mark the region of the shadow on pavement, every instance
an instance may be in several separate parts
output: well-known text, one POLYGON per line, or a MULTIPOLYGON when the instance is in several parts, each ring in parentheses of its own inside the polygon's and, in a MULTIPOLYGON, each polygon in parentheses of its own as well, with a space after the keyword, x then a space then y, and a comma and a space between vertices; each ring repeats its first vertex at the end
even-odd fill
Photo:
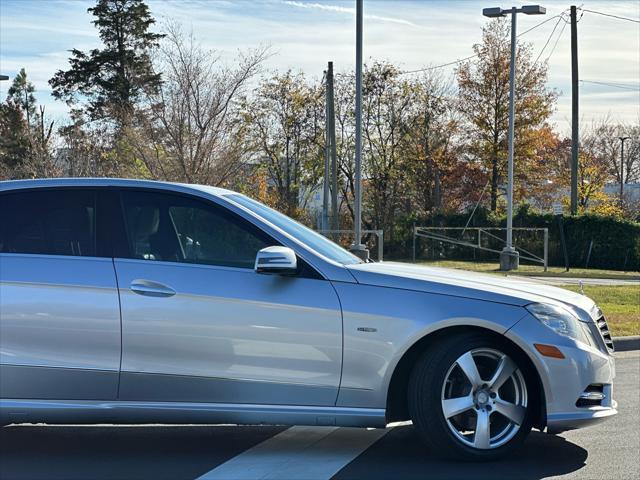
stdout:
MULTIPOLYGON (((182 426, 13 426, 0 429, 0 480, 73 479, 194 479, 242 452, 280 432, 285 427, 182 426)), ((477 464, 442 460, 437 453, 427 451, 411 425, 395 428, 339 472, 334 479, 464 479, 516 479, 531 480, 570 473, 583 467, 587 458, 587 451, 561 437, 532 432, 522 448, 507 459, 499 462, 477 464)))
POLYGON ((114 479, 194 479, 258 443, 282 431, 285 427, 181 426, 11 426, 0 429, 0 480, 37 479, 83 480, 114 479))
POLYGON ((584 467, 588 454, 586 450, 560 437, 533 431, 520 449, 511 456, 501 461, 482 463, 468 463, 441 459, 437 452, 429 452, 411 425, 393 428, 394 429, 343 469, 334 478, 335 480, 358 479, 448 479, 481 480, 486 479, 533 480, 570 473, 584 467))

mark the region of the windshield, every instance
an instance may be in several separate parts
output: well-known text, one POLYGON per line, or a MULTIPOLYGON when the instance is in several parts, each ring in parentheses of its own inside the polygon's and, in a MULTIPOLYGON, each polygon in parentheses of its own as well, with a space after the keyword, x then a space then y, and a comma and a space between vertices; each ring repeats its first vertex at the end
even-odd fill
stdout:
POLYGON ((243 195, 237 194, 231 194, 224 197, 246 208, 247 208, 260 217, 276 226, 323 256, 338 263, 345 265, 361 263, 360 259, 327 238, 283 214, 262 204, 243 195))

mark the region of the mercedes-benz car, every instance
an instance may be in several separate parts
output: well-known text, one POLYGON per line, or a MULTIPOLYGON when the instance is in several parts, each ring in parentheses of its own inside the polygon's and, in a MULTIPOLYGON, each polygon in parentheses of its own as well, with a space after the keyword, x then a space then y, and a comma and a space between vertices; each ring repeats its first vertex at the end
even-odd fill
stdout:
POLYGON ((611 386, 615 375, 612 340, 601 310, 588 297, 560 289, 497 276, 389 262, 365 262, 311 229, 242 194, 206 186, 114 179, 56 179, 0 182, 0 423, 220 423, 379 427, 409 419, 433 451, 480 460, 499 458, 523 442, 532 427, 554 433, 596 423, 617 414, 611 386))

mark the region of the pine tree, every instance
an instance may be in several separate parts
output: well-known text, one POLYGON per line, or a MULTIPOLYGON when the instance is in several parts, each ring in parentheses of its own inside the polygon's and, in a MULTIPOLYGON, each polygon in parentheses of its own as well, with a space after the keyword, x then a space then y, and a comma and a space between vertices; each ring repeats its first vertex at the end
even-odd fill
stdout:
POLYGON ((97 18, 92 22, 98 30, 104 48, 83 52, 74 48, 69 60, 71 68, 65 71, 59 70, 49 82, 53 89, 53 94, 56 98, 64 100, 71 106, 80 108, 91 120, 102 119, 112 120, 119 126, 125 125, 144 93, 157 90, 161 81, 160 74, 154 72, 149 53, 156 46, 163 35, 150 32, 150 28, 155 22, 143 0, 98 0, 96 6, 87 10, 97 18))
POLYGON ((23 67, 13 80, 11 87, 8 89, 7 103, 18 109, 20 109, 26 119, 27 125, 30 125, 33 120, 36 113, 36 99, 34 95, 35 89, 34 85, 28 80, 26 72, 23 67))

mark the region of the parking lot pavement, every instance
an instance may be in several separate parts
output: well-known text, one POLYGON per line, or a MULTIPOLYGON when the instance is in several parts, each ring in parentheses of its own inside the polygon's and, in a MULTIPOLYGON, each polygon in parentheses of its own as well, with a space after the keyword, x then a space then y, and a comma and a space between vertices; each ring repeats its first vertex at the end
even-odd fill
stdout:
POLYGON ((196 479, 308 478, 363 479, 523 479, 528 480, 547 478, 592 480, 639 479, 640 437, 640 352, 619 353, 614 397, 619 401, 619 416, 600 425, 555 436, 532 432, 524 447, 508 459, 499 462, 480 464, 446 461, 423 447, 411 426, 400 426, 383 431, 335 428, 279 427, 187 426, 11 426, 0 429, 0 478, 5 479, 176 479, 196 479))

